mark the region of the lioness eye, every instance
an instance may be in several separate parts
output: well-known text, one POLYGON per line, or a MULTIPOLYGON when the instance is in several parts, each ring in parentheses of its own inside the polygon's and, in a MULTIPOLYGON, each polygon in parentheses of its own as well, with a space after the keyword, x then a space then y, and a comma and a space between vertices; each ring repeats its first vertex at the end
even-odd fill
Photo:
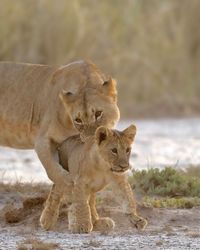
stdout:
POLYGON ((82 124, 82 120, 80 118, 76 118, 75 121, 77 124, 82 124))
POLYGON ((97 111, 96 110, 95 115, 96 120, 100 119, 100 117, 101 117, 103 112, 101 111, 97 111))
POLYGON ((114 148, 111 150, 113 154, 117 154, 118 150, 117 152, 117 148, 114 148))
POLYGON ((129 154, 131 150, 131 148, 127 148, 126 151, 127 154, 129 154))

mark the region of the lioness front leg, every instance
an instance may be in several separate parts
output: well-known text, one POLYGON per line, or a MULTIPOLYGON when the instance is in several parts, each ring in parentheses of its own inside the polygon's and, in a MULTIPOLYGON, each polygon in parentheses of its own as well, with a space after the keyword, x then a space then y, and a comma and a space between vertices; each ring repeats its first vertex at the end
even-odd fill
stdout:
POLYGON ((56 223, 59 215, 59 210, 62 197, 62 193, 57 188, 55 184, 53 184, 53 185, 47 199, 45 203, 45 206, 42 212, 40 219, 40 223, 42 228, 46 230, 51 230, 56 223))
POLYGON ((89 203, 89 195, 86 191, 84 185, 75 185, 74 189, 73 190, 73 195, 72 204, 69 209, 68 211, 69 229, 71 231, 74 233, 87 233, 91 232, 93 228, 91 214, 89 203))
POLYGON ((107 217, 99 217, 99 216, 96 209, 96 197, 95 193, 93 193, 90 195, 90 199, 89 203, 91 212, 91 216, 93 225, 93 230, 97 231, 106 232, 114 229, 115 225, 115 223, 111 218, 107 217))
POLYGON ((43 165, 50 180, 58 186, 62 187, 63 186, 68 185, 71 180, 69 174, 59 163, 55 156, 56 156, 57 150, 56 145, 53 141, 48 138, 45 138, 41 137, 36 140, 35 146, 35 150, 40 160, 43 165))
POLYGON ((125 213, 129 216, 130 220, 134 225, 137 229, 144 230, 147 225, 147 220, 137 215, 136 207, 136 203, 132 189, 128 181, 127 176, 123 175, 115 175, 114 179, 114 183, 116 186, 115 191, 117 191, 117 197, 119 197, 122 204, 126 206, 124 206, 125 210, 125 213))

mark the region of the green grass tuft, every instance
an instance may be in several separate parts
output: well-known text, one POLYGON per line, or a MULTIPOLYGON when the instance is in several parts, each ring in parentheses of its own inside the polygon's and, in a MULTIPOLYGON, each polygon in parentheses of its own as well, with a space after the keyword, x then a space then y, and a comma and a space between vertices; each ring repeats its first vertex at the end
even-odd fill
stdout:
MULTIPOLYGON (((195 170, 195 177, 191 173, 193 172, 188 169, 187 172, 182 171, 178 171, 170 167, 166 167, 165 169, 161 170, 154 168, 146 170, 139 171, 138 169, 130 179, 130 183, 140 192, 145 195, 156 195, 160 196, 179 197, 196 197, 200 198, 200 178, 197 174, 197 170, 195 170)), ((198 171, 200 172, 200 168, 198 171)))
POLYGON ((200 198, 186 198, 188 197, 182 198, 174 198, 164 197, 166 198, 161 197, 157 198, 148 196, 145 196, 142 202, 142 205, 146 207, 166 208, 170 208, 189 209, 195 207, 200 206, 200 198))

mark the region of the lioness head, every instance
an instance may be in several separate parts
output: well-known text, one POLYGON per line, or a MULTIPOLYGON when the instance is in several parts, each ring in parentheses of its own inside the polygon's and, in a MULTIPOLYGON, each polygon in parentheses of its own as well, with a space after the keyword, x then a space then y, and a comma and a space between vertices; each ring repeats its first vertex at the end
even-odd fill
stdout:
POLYGON ((135 125, 130 125, 129 127, 122 131, 112 130, 102 126, 97 129, 95 133, 95 139, 99 152, 101 156, 105 161, 109 163, 108 165, 110 170, 116 173, 122 173, 126 171, 130 168, 129 161, 131 150, 131 145, 134 139, 136 133, 136 129, 135 125))
POLYGON ((102 125, 111 128, 116 124, 119 119, 119 110, 117 104, 117 97, 116 82, 110 77, 106 77, 95 65, 90 62, 82 61, 75 63, 73 63, 60 69, 56 73, 54 77, 54 82, 59 82, 60 86, 60 91, 59 96, 75 127, 81 135, 82 140, 83 139, 90 135, 94 135, 96 128, 102 125))

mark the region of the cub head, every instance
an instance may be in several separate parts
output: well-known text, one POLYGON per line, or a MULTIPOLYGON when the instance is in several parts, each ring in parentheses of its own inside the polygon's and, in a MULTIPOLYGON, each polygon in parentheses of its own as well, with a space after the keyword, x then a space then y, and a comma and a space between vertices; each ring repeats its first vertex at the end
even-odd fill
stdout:
POLYGON ((75 63, 60 69, 60 73, 59 70, 53 80, 59 82, 60 87, 60 91, 59 96, 64 106, 66 111, 70 117, 75 127, 81 135, 81 139, 83 140, 87 137, 94 134, 96 130, 99 126, 105 126, 112 129, 119 119, 119 110, 117 104, 117 95, 116 84, 115 80, 110 77, 106 77, 93 63, 83 61, 75 63))
POLYGON ((129 127, 122 131, 112 130, 102 126, 97 129, 95 133, 95 142, 97 145, 99 152, 99 153, 104 160, 108 163, 107 167, 109 167, 110 171, 114 172, 115 173, 123 173, 129 169, 130 169, 129 161, 131 150, 131 145, 134 140, 136 132, 136 128, 135 125, 130 125, 129 127))

